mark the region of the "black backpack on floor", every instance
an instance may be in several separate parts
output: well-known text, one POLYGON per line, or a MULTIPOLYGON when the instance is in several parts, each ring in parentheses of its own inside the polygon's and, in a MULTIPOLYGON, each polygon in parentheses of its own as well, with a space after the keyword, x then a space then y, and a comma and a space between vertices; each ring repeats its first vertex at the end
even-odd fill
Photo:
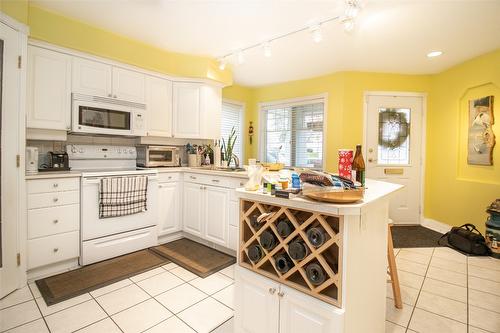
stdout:
POLYGON ((452 227, 452 229, 441 237, 438 242, 441 246, 442 239, 446 237, 449 246, 465 254, 480 256, 486 256, 490 254, 490 251, 486 244, 485 239, 481 233, 477 229, 474 225, 470 224, 465 224, 459 227, 452 227))

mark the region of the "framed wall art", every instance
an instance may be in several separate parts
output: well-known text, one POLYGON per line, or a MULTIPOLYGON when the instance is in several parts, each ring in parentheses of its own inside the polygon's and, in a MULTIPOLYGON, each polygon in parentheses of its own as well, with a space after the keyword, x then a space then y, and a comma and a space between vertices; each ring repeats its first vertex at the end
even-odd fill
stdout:
POLYGON ((495 136, 491 126, 494 124, 494 113, 493 108, 494 96, 489 96, 472 100, 469 101, 468 144, 468 150, 467 161, 469 165, 493 165, 493 149, 495 145, 495 136))

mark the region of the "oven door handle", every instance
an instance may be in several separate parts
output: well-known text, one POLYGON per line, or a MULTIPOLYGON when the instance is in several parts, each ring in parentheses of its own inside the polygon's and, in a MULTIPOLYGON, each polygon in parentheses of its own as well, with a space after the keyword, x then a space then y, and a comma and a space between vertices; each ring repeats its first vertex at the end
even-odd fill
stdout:
MULTIPOLYGON (((99 184, 101 179, 107 177, 84 177, 83 179, 82 177, 82 182, 86 184, 99 184)), ((155 181, 159 179, 158 175, 148 175, 148 181, 155 181)))

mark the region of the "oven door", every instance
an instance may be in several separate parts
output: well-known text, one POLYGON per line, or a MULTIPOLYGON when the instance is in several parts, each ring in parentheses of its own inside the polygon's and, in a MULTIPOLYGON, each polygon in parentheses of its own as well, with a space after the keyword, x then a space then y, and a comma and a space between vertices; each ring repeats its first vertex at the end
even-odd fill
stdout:
POLYGON ((100 102, 84 101, 73 99, 72 122, 72 131, 74 132, 96 134, 123 135, 133 135, 133 129, 134 115, 133 110, 129 107, 121 105, 108 104, 100 102))
POLYGON ((147 166, 150 167, 173 166, 177 166, 178 160, 177 148, 167 147, 148 147, 146 152, 147 162, 147 166))
POLYGON ((147 211, 125 216, 99 219, 99 185, 101 177, 82 177, 81 196, 81 229, 82 241, 86 241, 116 234, 157 225, 158 187, 158 175, 148 175, 147 202, 147 211))

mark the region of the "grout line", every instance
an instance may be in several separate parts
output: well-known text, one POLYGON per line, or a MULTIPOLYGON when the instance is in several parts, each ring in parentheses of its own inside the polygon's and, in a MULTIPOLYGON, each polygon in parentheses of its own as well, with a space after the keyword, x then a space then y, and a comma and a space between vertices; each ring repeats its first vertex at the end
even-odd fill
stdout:
POLYGON ((435 250, 435 247, 432 251, 430 260, 429 260, 424 278, 420 287, 417 297, 415 301, 415 305, 413 307, 408 323, 406 327, 406 332, 408 332, 411 321, 416 308, 417 308, 418 301, 424 284, 427 273, 429 269, 431 260, 435 250))
MULTIPOLYGON (((28 283, 28 288, 33 298, 33 300, 35 303, 35 304, 37 307, 42 319, 43 320, 48 331, 50 333, 51 331, 47 322, 45 318, 45 317, 41 311, 39 306, 34 297, 34 294, 29 285, 28 283)), ((35 283, 35 287, 38 288, 36 285, 35 283)))
POLYGON ((230 318, 226 320, 222 323, 209 332, 210 333, 214 332, 216 330, 228 322, 232 319, 234 318, 234 313, 233 316, 230 318))
MULTIPOLYGON (((94 298, 89 292, 89 294, 92 298, 104 312, 111 321, 117 326, 119 330, 123 333, 123 330, 121 328, 109 314, 104 308, 97 300, 98 299, 94 298)), ((94 322, 93 324, 97 323, 98 322, 94 322)), ((91 323, 89 326, 92 325, 91 323)), ((103 320, 107 318, 102 319, 103 320)), ((80 330, 82 329, 81 327, 80 330)))
POLYGON ((26 303, 30 301, 35 301, 36 304, 35 298, 32 298, 32 299, 24 301, 22 301, 18 303, 4 307, 5 308, 0 309, 0 311, 2 311, 16 306, 19 305, 26 303))

